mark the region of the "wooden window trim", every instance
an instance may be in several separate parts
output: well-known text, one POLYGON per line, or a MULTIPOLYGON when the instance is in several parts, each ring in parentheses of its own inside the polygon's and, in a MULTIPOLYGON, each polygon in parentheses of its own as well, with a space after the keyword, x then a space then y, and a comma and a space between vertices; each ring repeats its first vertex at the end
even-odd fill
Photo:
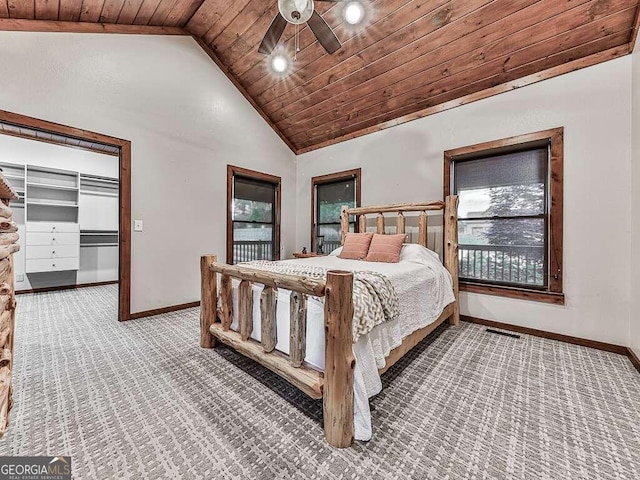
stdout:
POLYGON ((233 202, 233 176, 237 175, 254 180, 266 182, 276 185, 275 202, 276 209, 275 214, 274 260, 280 260, 281 231, 281 190, 282 182, 281 177, 268 174, 236 166, 227 165, 227 218, 226 241, 226 259, 228 264, 233 264, 233 212, 232 208, 233 202))
MULTIPOLYGON (((361 168, 353 169, 329 174, 313 177, 311 179, 311 244, 311 252, 315 252, 316 248, 316 236, 315 238, 316 224, 315 195, 316 186, 337 181, 350 179, 355 177, 356 181, 356 207, 361 207, 361 168)), ((355 231, 358 232, 358 222, 356 222, 355 231)))
POLYGON ((563 176, 564 150, 564 131, 563 127, 496 140, 450 150, 444 152, 444 196, 450 195, 451 185, 451 163, 457 157, 506 148, 543 140, 548 140, 550 144, 549 171, 549 190, 551 198, 549 217, 548 243, 549 253, 549 274, 547 290, 543 291, 535 289, 505 286, 486 285, 468 281, 460 280, 460 290, 469 292, 529 300, 563 305, 565 300, 563 289, 563 176))

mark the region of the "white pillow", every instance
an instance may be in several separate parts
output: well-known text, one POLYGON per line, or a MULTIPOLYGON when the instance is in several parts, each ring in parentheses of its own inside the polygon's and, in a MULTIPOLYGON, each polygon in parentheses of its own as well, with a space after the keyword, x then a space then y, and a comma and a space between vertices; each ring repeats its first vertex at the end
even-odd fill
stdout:
POLYGON ((409 262, 423 264, 433 261, 435 259, 439 261, 439 256, 433 251, 418 244, 404 244, 400 256, 400 262, 409 262))
POLYGON ((342 251, 343 247, 342 246, 337 248, 330 253, 329 252, 329 256, 339 256, 342 251))

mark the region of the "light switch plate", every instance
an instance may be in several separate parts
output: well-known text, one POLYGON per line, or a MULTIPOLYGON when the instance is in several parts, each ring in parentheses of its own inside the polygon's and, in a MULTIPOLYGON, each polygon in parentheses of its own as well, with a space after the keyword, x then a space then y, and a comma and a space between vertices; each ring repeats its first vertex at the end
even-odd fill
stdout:
POLYGON ((143 230, 143 221, 141 220, 135 220, 134 223, 134 231, 138 232, 142 232, 143 230))

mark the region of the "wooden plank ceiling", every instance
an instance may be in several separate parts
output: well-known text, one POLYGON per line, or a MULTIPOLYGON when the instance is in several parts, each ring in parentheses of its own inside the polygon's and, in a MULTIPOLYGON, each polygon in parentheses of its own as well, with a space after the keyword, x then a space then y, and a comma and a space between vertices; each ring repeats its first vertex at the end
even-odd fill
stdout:
MULTIPOLYGON (((368 11, 366 23, 357 27, 349 26, 342 18, 343 3, 316 2, 316 8, 333 28, 343 45, 334 55, 327 55, 308 28, 301 28, 299 36, 300 50, 288 74, 284 76, 272 73, 267 57, 258 53, 258 45, 277 11, 276 0, 0 0, 0 29, 74 30, 61 22, 100 23, 104 31, 118 31, 110 24, 140 26, 127 32, 178 33, 193 35, 271 125, 297 153, 350 138, 488 95, 629 53, 636 37, 638 21, 638 0, 363 0, 368 11)), ((295 28, 288 25, 280 42, 286 52, 292 52, 295 28)))

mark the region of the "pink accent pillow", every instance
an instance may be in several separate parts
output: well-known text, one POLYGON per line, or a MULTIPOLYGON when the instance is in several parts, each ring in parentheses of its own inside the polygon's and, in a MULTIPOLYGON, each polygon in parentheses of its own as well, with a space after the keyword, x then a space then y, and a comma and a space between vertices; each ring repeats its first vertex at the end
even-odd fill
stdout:
POLYGON ((367 255, 373 235, 373 233, 347 233, 345 239, 344 245, 342 250, 338 257, 343 259, 364 260, 367 255))
POLYGON ((386 235, 380 234, 374 234, 373 238, 369 247, 368 253, 366 257, 366 261, 392 263, 398 263, 403 244, 406 238, 405 234, 386 235))

